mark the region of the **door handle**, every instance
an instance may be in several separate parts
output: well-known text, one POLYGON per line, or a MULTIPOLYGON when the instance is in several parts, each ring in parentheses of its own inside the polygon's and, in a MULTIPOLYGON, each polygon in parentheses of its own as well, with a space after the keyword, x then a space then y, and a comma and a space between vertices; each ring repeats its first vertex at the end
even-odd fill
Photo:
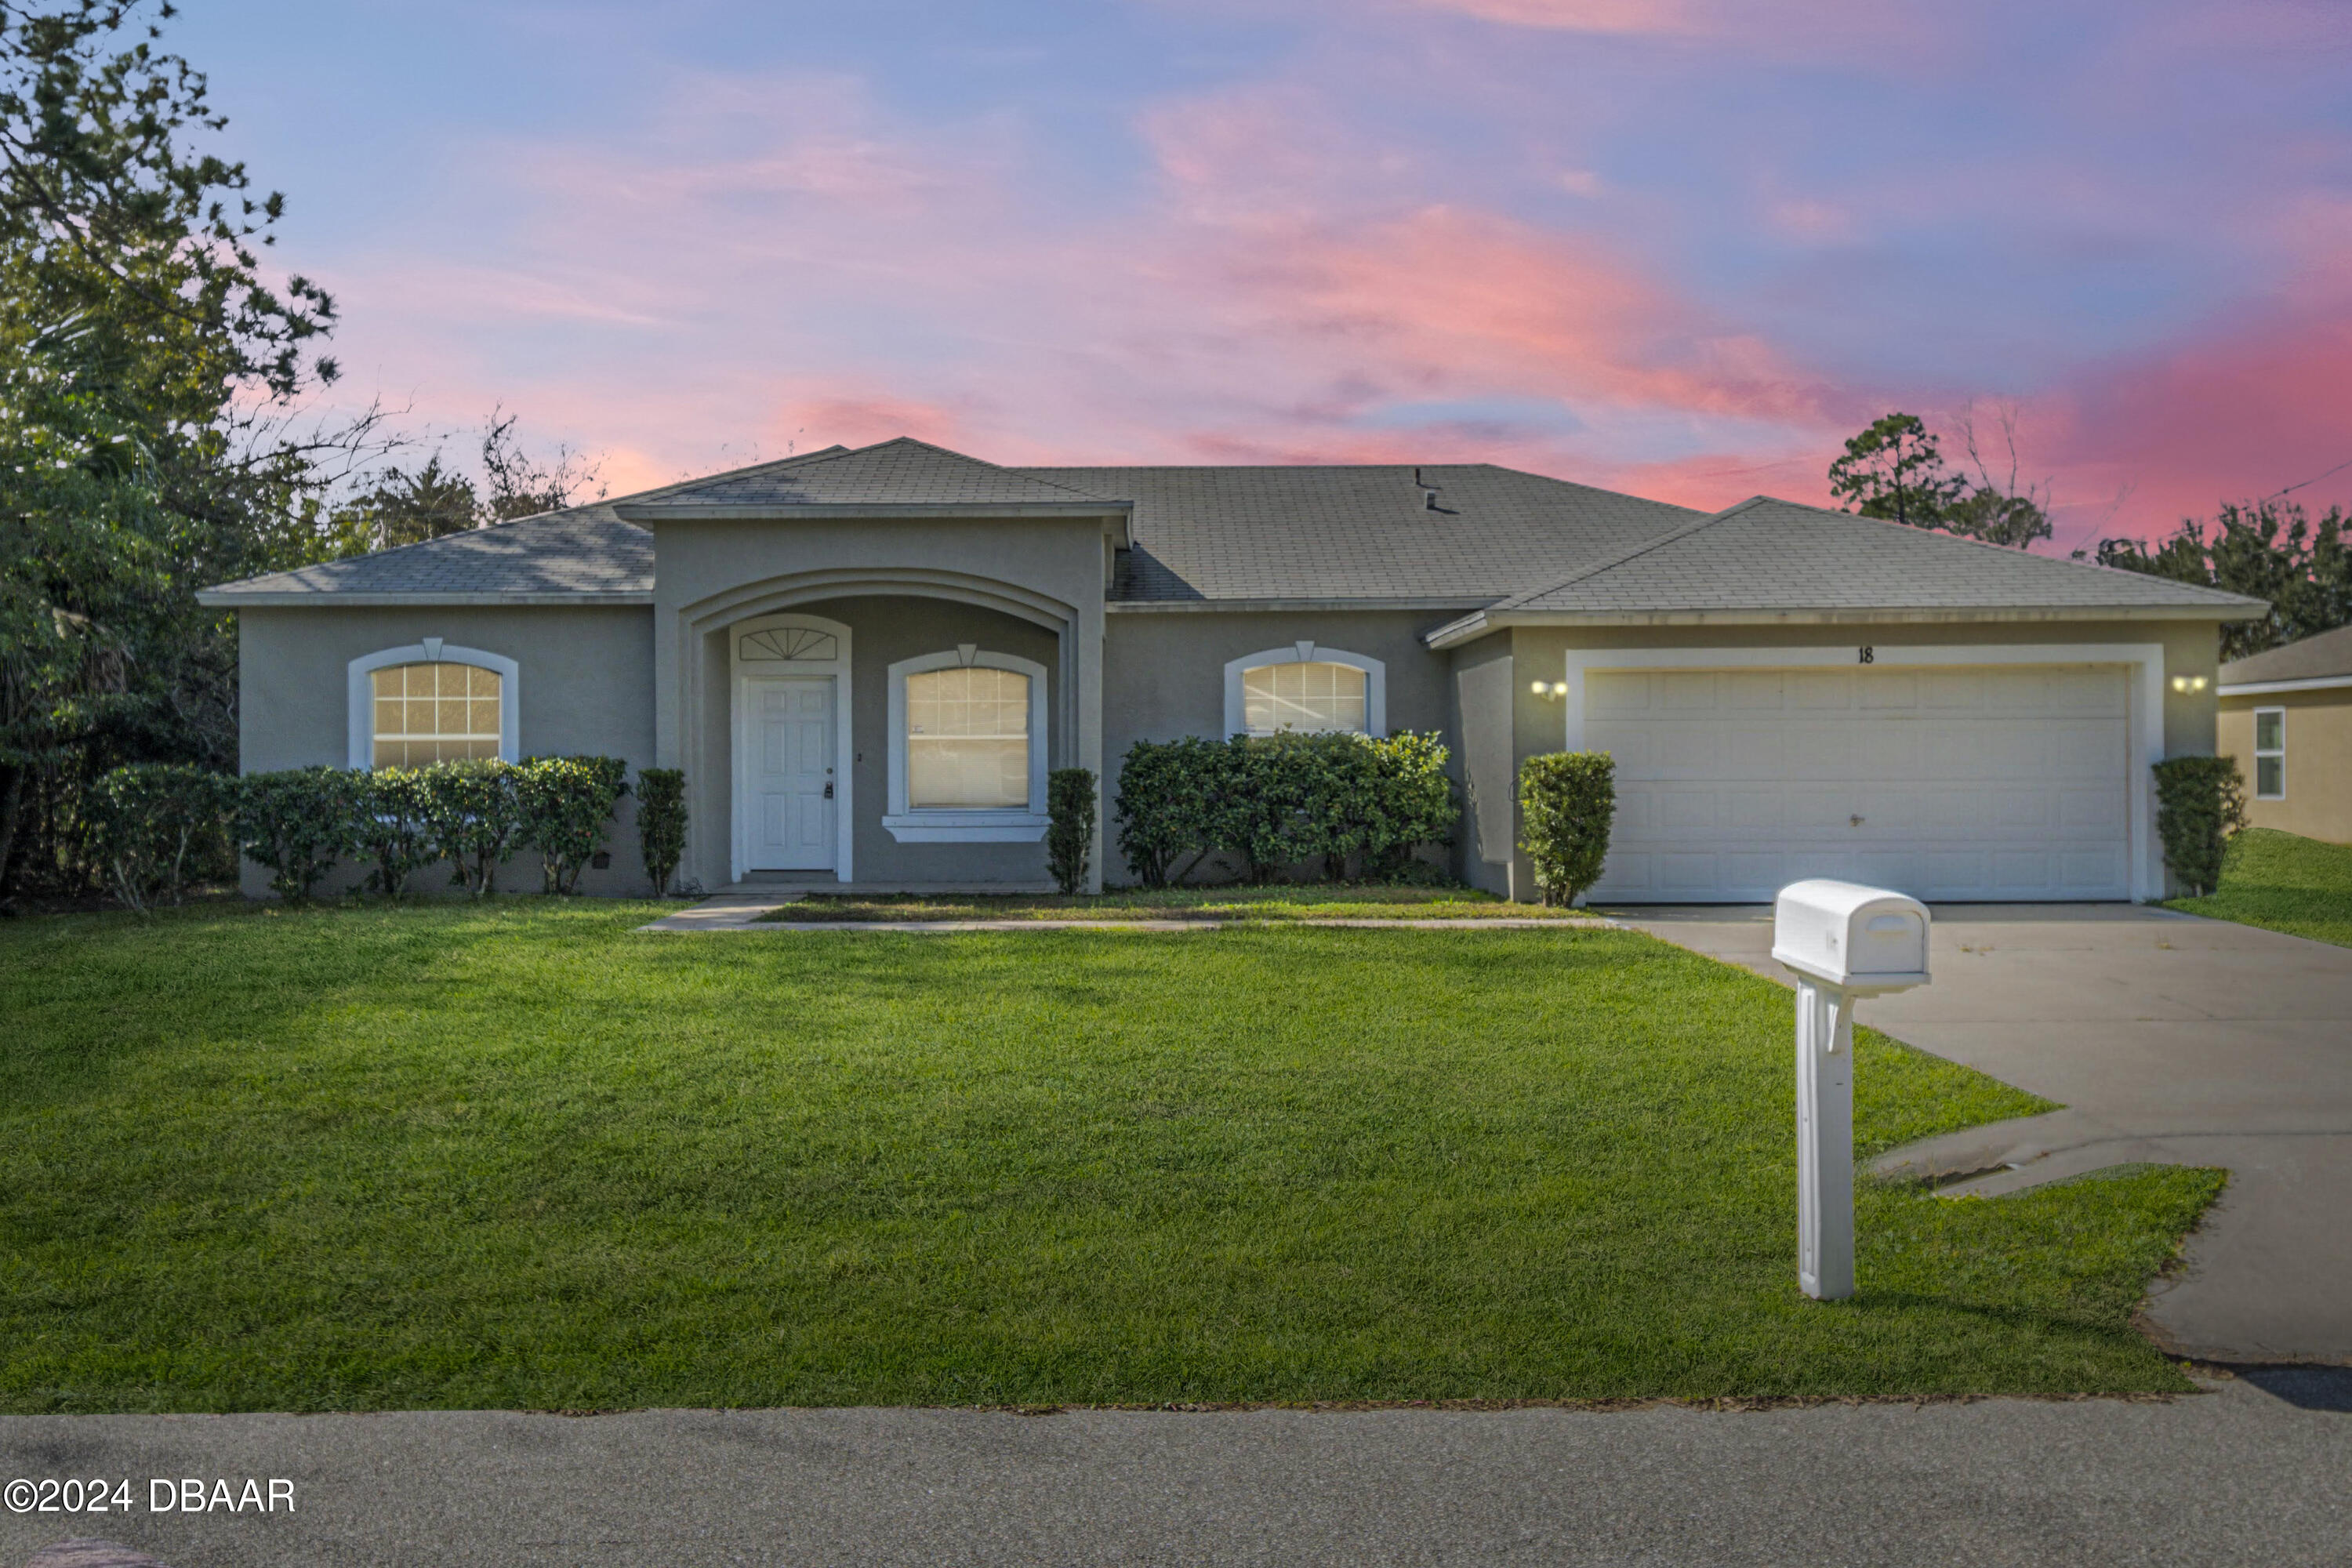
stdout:
POLYGON ((832 800, 835 796, 835 787, 833 782, 829 781, 824 784, 823 799, 832 800))

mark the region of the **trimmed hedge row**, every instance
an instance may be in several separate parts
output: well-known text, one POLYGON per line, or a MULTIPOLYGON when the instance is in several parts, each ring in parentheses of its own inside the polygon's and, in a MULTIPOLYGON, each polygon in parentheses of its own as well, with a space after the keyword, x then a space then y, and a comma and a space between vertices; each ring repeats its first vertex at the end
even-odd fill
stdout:
POLYGON ((1244 862, 1253 881, 1265 882, 1282 867, 1319 858, 1330 877, 1344 877, 1349 858, 1360 856, 1367 878, 1394 877, 1423 844, 1444 842, 1461 814, 1444 768, 1450 753, 1436 735, 1404 731, 1381 740, 1345 732, 1136 743, 1123 760, 1115 807, 1120 851, 1141 883, 1157 888, 1179 880, 1212 854, 1223 852, 1244 862))
MULTIPOLYGON (((406 893, 416 872, 446 858, 456 868, 455 881, 478 898, 494 890, 498 870, 524 849, 540 854, 544 891, 567 895, 609 840, 616 802, 627 792, 625 763, 609 757, 548 757, 514 763, 488 760, 441 763, 416 769, 347 770, 320 767, 227 777, 183 767, 146 765, 116 769, 99 782, 89 825, 91 852, 123 902, 142 913, 163 897, 181 898, 197 846, 225 831, 238 852, 271 871, 270 888, 290 900, 305 900, 337 862, 350 857, 368 864, 367 888, 392 898, 406 893)), ((683 777, 673 770, 644 770, 639 782, 651 796, 671 779, 668 813, 641 823, 658 894, 675 867, 684 837, 683 777)))

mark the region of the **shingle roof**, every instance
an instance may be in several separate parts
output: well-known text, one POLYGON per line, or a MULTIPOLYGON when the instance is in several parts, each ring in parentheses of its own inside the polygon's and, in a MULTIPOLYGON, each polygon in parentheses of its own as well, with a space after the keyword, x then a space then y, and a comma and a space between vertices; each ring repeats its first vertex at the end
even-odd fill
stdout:
POLYGON ((1468 605, 1486 603, 1622 549, 1700 515, 1684 508, 1486 464, 1252 467, 1034 468, 1024 471, 1061 484, 1132 497, 1134 542, 1114 589, 1121 601, 1314 600, 1397 601, 1468 605))
POLYGON ((2206 608, 2223 614, 2257 603, 2158 579, 1979 544, 1760 497, 1716 515, 1490 465, 1066 468, 1003 468, 905 438, 856 450, 836 447, 402 548, 226 584, 201 596, 212 605, 323 598, 527 596, 650 599, 654 585, 653 535, 615 510, 658 518, 665 507, 1131 506, 1132 548, 1122 552, 1113 601, 1139 605, 1262 602, 1381 603, 1537 614, 1827 608, 2206 608))
POLYGON ((1810 609, 2134 609, 2209 607, 2223 615, 2261 602, 2151 576, 1982 543, 1853 514, 1757 497, 1629 552, 1500 602, 1494 611, 1584 614, 1701 610, 1757 611, 1810 609))
POLYGON ((1123 504, 1095 494, 903 437, 867 447, 817 455, 675 488, 654 500, 635 503, 653 512, 715 507, 835 507, 1123 504))
POLYGON ((2218 676, 2222 685, 2231 685, 2352 676, 2352 626, 2340 627, 2221 665, 2218 676))
MULTIPOLYGON (((291 595, 529 595, 651 597, 654 584, 653 539, 646 530, 618 518, 614 507, 660 498, 679 489, 710 484, 712 477, 699 477, 664 487, 371 553, 237 581, 206 590, 198 596, 205 604, 232 605, 240 598, 291 595)), ((723 480, 823 458, 848 449, 837 446, 718 476, 723 480)))

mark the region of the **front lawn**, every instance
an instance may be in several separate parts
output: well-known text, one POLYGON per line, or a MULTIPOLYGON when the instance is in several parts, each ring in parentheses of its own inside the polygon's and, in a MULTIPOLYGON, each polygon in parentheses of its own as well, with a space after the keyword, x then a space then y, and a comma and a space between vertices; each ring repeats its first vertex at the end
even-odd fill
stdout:
POLYGON ((1097 895, 853 895, 809 892, 761 919, 772 921, 919 921, 993 920, 1102 920, 1298 921, 1318 919, 1590 919, 1586 911, 1511 902, 1480 890, 1461 887, 1308 884, 1114 889, 1097 895))
POLYGON ((2235 835, 2230 844, 2218 891, 2207 898, 2170 900, 2167 907, 2196 914, 2248 924, 2345 946, 2352 946, 2352 847, 2318 841, 2274 830, 2252 828, 2235 835))
MULTIPOLYGON (((35 1411, 1481 1399, 2176 1390, 2189 1386, 2128 1325, 2144 1286, 2219 1184, 2216 1173, 2156 1168, 1985 1202, 1865 1188, 1856 1301, 1812 1304, 1794 1286, 1790 994, 1760 979, 1627 931, 1428 931, 1244 927, 1181 935, 1100 932, 708 938, 634 934, 661 906, 521 901, 0 922, 0 1406, 35 1411)), ((1861 1152, 2042 1105, 1967 1070, 1864 1034, 1857 1041, 1861 1152)))

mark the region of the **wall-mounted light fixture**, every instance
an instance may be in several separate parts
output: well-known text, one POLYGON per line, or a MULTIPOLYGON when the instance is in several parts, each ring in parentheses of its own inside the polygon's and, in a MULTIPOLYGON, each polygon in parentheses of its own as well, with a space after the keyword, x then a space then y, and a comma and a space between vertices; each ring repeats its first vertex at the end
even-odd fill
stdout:
POLYGON ((2208 683, 2207 678, 2201 675, 2193 676, 2175 675, 2170 679, 2171 689, 2177 692, 2197 692, 2205 689, 2208 683))
POLYGON ((1548 683, 1540 679, 1531 682, 1531 693, 1540 698, 1560 699, 1565 697, 1569 687, 1564 680, 1548 683))

